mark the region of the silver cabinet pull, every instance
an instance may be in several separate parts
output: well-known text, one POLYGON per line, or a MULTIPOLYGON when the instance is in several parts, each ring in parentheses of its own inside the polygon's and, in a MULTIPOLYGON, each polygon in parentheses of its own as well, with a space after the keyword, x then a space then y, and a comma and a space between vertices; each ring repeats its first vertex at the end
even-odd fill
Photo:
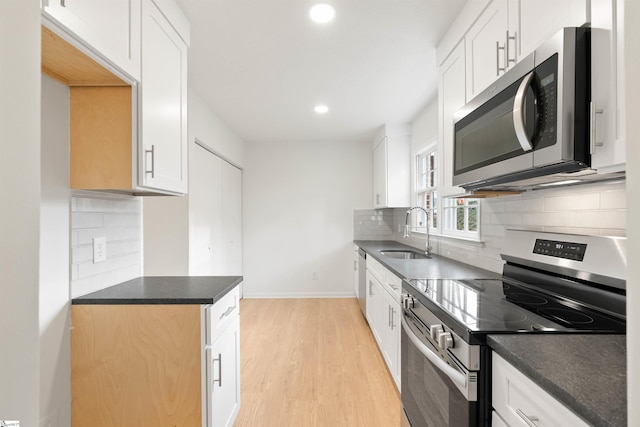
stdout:
POLYGON ((391 305, 390 307, 391 311, 390 326, 391 330, 394 330, 396 326, 393 321, 393 319, 395 314, 395 310, 391 305))
POLYGON ((151 170, 146 169, 145 172, 147 174, 151 174, 151 178, 155 178, 155 146, 151 144, 151 149, 149 150, 145 150, 145 155, 150 153, 151 155, 151 170))
POLYGON ((500 72, 505 72, 506 70, 506 59, 505 61, 505 65, 504 67, 500 67, 500 63, 499 59, 501 50, 503 51, 503 55, 505 55, 506 51, 505 46, 500 46, 499 41, 496 41, 496 76, 500 76, 500 72))
POLYGON ((596 114, 603 114, 605 110, 597 109, 594 101, 590 101, 590 154, 596 154, 596 147, 600 147, 604 144, 601 140, 599 143, 596 139, 596 114))
MULTIPOLYGON (((514 41, 514 48, 517 48, 517 32, 514 32, 514 35, 512 36, 509 35, 509 31, 507 29, 506 36, 506 60, 505 67, 507 67, 508 68, 511 63, 515 64, 516 62, 516 58, 517 54, 514 54, 513 60, 510 56, 510 51, 509 47, 510 45, 510 41, 514 41)), ((518 49, 514 49, 515 52, 518 49)))
POLYGON ((369 295, 372 296, 373 296, 373 292, 372 290, 373 284, 371 280, 369 282, 369 295))
POLYGON ((233 306, 229 306, 227 310, 220 316, 220 320, 227 316, 235 310, 236 307, 235 303, 233 306))
POLYGON ((219 387, 223 386, 222 385, 222 370, 221 365, 222 367, 221 353, 219 353, 217 359, 213 359, 212 362, 212 370, 213 368, 213 363, 218 362, 218 379, 214 379, 212 382, 214 385, 217 381, 219 387))
POLYGON ((529 416, 525 415, 523 411, 519 409, 516 409, 516 414, 530 427, 536 427, 538 426, 534 423, 540 420, 537 417, 533 416, 529 416))

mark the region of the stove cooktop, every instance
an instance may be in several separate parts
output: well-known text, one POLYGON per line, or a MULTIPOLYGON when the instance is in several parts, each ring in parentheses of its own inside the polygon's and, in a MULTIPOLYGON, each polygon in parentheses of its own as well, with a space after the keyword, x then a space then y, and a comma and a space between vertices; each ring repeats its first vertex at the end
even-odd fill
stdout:
POLYGON ((539 332, 626 333, 626 319, 599 311, 570 299, 537 291, 524 284, 512 280, 476 279, 459 280, 443 279, 413 279, 408 282, 418 293, 417 297, 425 303, 439 318, 443 313, 455 322, 457 327, 450 325, 453 329, 463 328, 467 334, 509 333, 518 332, 539 332))

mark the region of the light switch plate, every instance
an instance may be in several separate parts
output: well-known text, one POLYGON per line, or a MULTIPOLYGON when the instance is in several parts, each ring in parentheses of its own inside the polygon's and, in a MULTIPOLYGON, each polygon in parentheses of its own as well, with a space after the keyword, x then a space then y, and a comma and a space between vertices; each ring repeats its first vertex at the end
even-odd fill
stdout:
POLYGON ((97 237, 93 239, 93 263, 97 263, 106 261, 106 237, 97 237))

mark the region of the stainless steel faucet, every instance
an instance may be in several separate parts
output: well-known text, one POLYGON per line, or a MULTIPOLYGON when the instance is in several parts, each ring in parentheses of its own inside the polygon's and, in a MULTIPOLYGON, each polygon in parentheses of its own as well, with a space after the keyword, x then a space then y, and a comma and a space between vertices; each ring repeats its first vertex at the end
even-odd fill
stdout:
POLYGON ((404 234, 403 237, 405 238, 409 237, 410 228, 408 223, 409 217, 412 211, 416 209, 420 209, 425 213, 426 219, 426 241, 425 254, 431 255, 432 248, 430 244, 430 240, 429 221, 430 212, 426 209, 420 206, 416 206, 411 208, 407 210, 406 214, 404 234))

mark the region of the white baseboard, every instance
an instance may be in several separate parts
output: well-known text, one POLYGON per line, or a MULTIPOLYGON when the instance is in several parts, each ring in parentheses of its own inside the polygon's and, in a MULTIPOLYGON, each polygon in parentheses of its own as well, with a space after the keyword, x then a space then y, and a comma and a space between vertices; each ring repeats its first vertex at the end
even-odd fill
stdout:
POLYGON ((291 298, 356 298, 355 294, 351 293, 254 293, 248 292, 245 288, 243 298, 252 299, 268 299, 291 298))

